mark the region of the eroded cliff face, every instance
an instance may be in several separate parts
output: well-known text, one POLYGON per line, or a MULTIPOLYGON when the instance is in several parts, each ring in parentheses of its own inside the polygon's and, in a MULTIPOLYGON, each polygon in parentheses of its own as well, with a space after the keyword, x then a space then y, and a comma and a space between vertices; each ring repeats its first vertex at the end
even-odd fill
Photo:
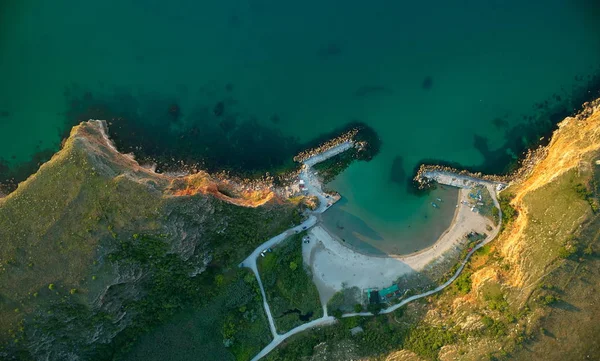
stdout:
MULTIPOLYGON (((569 289, 562 289, 575 276, 578 269, 585 269, 585 262, 593 262, 594 247, 597 247, 597 239, 587 239, 580 233, 593 234, 598 232, 587 229, 599 218, 594 208, 598 206, 597 189, 600 170, 600 100, 585 105, 584 111, 575 117, 569 117, 560 123, 548 146, 533 152, 511 185, 501 194, 518 213, 489 248, 473 257, 464 272, 470 276, 470 290, 463 295, 452 288, 432 300, 421 324, 439 326, 456 334, 454 342, 439 348, 439 360, 476 360, 507 357, 524 342, 543 339, 543 321, 553 311, 549 304, 569 295, 569 289), (569 270, 565 282, 558 276, 564 267, 569 270)), ((404 350, 388 355, 387 360, 402 359, 404 350)), ((577 322, 575 314, 565 315, 564 320, 577 322)), ((581 305, 590 305, 589 300, 577 300, 581 305)), ((590 313, 582 309, 580 315, 590 313)))
POLYGON ((137 163, 132 155, 120 153, 108 138, 107 133, 106 122, 101 120, 91 120, 73 128, 68 142, 72 142, 85 149, 91 158, 98 159, 99 171, 109 176, 120 174, 140 183, 145 183, 160 190, 165 196, 188 196, 198 194, 209 194, 228 203, 246 207, 256 207, 276 198, 272 179, 267 178, 256 181, 245 180, 237 181, 230 179, 224 174, 211 175, 204 171, 200 171, 195 174, 182 175, 164 174, 157 173, 150 167, 144 167, 137 163), (98 158, 103 158, 107 161, 102 161, 98 158))
MULTIPOLYGON (((119 153, 107 137, 104 121, 93 120, 75 127, 59 152, 13 192, 0 200, 0 357, 9 359, 11 353, 3 349, 6 345, 16 353, 25 352, 35 359, 60 360, 89 359, 96 351, 107 347, 119 333, 131 326, 138 327, 140 317, 153 318, 144 314, 156 295, 152 288, 159 282, 167 285, 179 280, 188 287, 187 291, 191 296, 203 284, 201 280, 209 263, 215 261, 221 266, 231 267, 260 243, 287 228, 297 214, 295 206, 277 196, 269 179, 258 182, 239 182, 201 172, 191 175, 160 174, 139 165, 131 156, 119 153)), ((173 295, 161 300, 167 307, 182 308, 185 292, 173 290, 173 295)))
MULTIPOLYGON (((513 224, 500 237, 497 241, 497 246, 502 256, 514 266, 513 271, 507 279, 507 283, 514 287, 526 288, 540 276, 539 272, 532 272, 531 267, 527 267, 527 257, 523 257, 528 247, 528 242, 526 229, 531 222, 536 222, 536 217, 551 217, 547 209, 544 214, 537 214, 532 217, 531 210, 524 200, 531 194, 541 188, 546 187, 558 178, 570 171, 579 173, 586 172, 597 166, 594 155, 600 148, 600 101, 586 107, 587 117, 569 117, 559 123, 558 128, 554 133, 548 146, 542 150, 544 157, 535 164, 531 171, 509 189, 514 196, 511 204, 519 213, 513 224)), ((576 228, 583 219, 584 213, 581 217, 573 220, 572 229, 576 228)), ((570 221, 557 215, 556 222, 565 222, 570 221)), ((569 234, 552 234, 552 237, 560 237, 565 238, 569 234)))

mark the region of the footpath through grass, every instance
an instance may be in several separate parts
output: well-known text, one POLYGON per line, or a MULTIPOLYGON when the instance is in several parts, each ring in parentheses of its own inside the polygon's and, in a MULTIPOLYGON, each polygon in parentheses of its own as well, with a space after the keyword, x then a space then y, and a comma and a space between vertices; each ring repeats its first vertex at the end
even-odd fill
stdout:
POLYGON ((317 288, 313 283, 310 271, 304 266, 302 258, 302 237, 306 234, 304 232, 291 237, 259 259, 258 265, 267 298, 278 332, 286 332, 293 328, 322 316, 322 309, 317 288))
POLYGON ((139 338, 130 352, 120 355, 115 359, 132 361, 141 360, 147 361, 160 360, 182 361, 192 359, 248 361, 272 340, 262 303, 258 283, 252 273, 245 269, 233 269, 225 273, 213 274, 213 289, 205 292, 216 294, 212 296, 204 292, 198 294, 199 299, 197 304, 179 313, 171 320, 139 338), (207 302, 203 302, 202 298, 213 297, 207 302))

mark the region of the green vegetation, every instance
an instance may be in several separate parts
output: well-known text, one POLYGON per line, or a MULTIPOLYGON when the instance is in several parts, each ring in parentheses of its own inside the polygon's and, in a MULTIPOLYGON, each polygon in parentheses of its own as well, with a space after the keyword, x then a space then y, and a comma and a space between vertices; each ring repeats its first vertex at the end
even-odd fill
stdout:
POLYGON ((514 194, 509 193, 505 192, 500 193, 498 199, 502 213, 502 227, 503 229, 507 226, 517 217, 518 213, 510 204, 510 201, 514 198, 514 194))
POLYGON ((507 325, 501 321, 495 320, 487 315, 482 318, 482 322, 485 327, 485 332, 486 330, 487 335, 494 337, 502 337, 507 335, 507 325))
MULTIPOLYGON (((123 353, 115 359, 132 361, 139 360, 161 360, 182 361, 194 359, 237 360, 250 360, 272 339, 262 305, 262 300, 256 279, 251 271, 241 269, 216 276, 223 276, 221 284, 206 285, 204 290, 199 295, 209 295, 210 299, 198 296, 195 302, 178 313, 169 321, 141 337, 131 348, 129 352, 123 353)), ((203 279, 208 282, 208 276, 203 279)), ((213 281, 218 277, 212 277, 213 281)))
POLYGON ((367 306, 367 311, 375 315, 379 314, 380 311, 385 308, 385 305, 381 303, 372 303, 367 306))
POLYGON ((484 296, 484 300, 486 301, 488 309, 497 311, 501 312, 505 312, 509 310, 508 303, 503 292, 501 290, 498 284, 493 283, 489 285, 483 290, 484 296))
POLYGON ((563 245, 559 248, 558 253, 559 257, 566 259, 571 258, 578 255, 579 254, 581 250, 579 246, 579 243, 572 234, 571 236, 568 236, 563 245))
POLYGON ((472 283, 471 282, 471 273, 467 271, 463 271, 459 277, 455 280, 454 285, 458 292, 458 293, 463 295, 468 293, 470 292, 472 283))
POLYGON ((578 196, 582 199, 589 203, 594 213, 598 212, 599 206, 598 201, 594 195, 594 192, 588 188, 593 188, 590 186, 582 183, 578 183, 574 185, 574 189, 578 196))
POLYGON ((335 312, 340 314, 350 312, 361 312, 363 308, 362 303, 362 297, 361 290, 357 287, 350 287, 352 288, 343 287, 342 290, 334 294, 328 302, 327 307, 329 313, 333 315, 335 312), (360 308, 360 311, 355 311, 360 308))
POLYGON ((411 328, 410 324, 414 323, 418 317, 422 316, 421 308, 416 309, 406 312, 401 308, 392 314, 373 317, 362 317, 342 318, 334 325, 299 334, 289 339, 285 346, 280 346, 269 354, 264 360, 273 361, 301 360, 307 357, 314 356, 317 352, 322 359, 341 360, 357 359, 369 357, 380 357, 402 347, 411 328), (351 336, 350 329, 358 326, 362 328, 364 332, 351 336), (317 350, 317 345, 327 342, 327 347, 317 350))
POLYGON ((454 343, 456 339, 456 334, 451 331, 446 327, 435 327, 422 325, 415 328, 411 331, 404 347, 429 360, 436 360, 441 347, 448 344, 454 343))
POLYGON ((86 359, 107 359, 121 357, 144 334, 187 312, 208 309, 215 314, 215 321, 187 331, 197 337, 209 333, 215 336, 212 343, 231 359, 248 360, 271 339, 264 317, 260 297, 254 288, 253 277, 230 271, 260 243, 300 221, 300 215, 292 206, 270 204, 257 208, 238 207, 207 196, 164 197, 156 183, 140 183, 120 175, 120 166, 103 157, 91 156, 77 142, 67 141, 64 150, 10 196, 0 200, 0 239, 5 240, 0 248, 0 351, 9 355, 19 355, 18 359, 44 359, 51 353, 69 352, 86 359), (212 308, 239 297, 245 300, 217 311, 212 308), (230 321, 216 331, 214 326, 225 320, 230 321))
POLYGON ((561 299, 553 295, 544 295, 546 296, 542 296, 538 299, 541 304, 546 306, 551 305, 556 303, 561 299))
MULTIPOLYGON (((437 360, 440 348, 446 345, 456 344, 457 354, 445 357, 449 359, 468 352, 471 359, 505 359, 527 342, 530 348, 535 333, 540 331, 539 319, 551 310, 553 315, 565 312, 564 318, 573 317, 573 312, 568 310, 564 297, 554 281, 539 286, 532 297, 524 298, 521 287, 517 290, 506 286, 503 282, 490 279, 478 286, 475 303, 454 303, 456 296, 470 293, 472 287, 471 276, 480 268, 494 263, 501 274, 510 277, 513 261, 505 260, 496 252, 491 252, 492 246, 488 245, 478 251, 451 288, 452 292, 443 292, 428 299, 436 310, 443 310, 443 315, 431 323, 418 320, 422 313, 416 312, 412 319, 406 319, 408 312, 403 316, 381 315, 370 318, 355 317, 355 323, 349 323, 348 319, 341 319, 339 325, 298 336, 267 358, 271 360, 296 360, 306 356, 323 355, 325 346, 316 347, 322 342, 326 343, 327 355, 332 359, 358 359, 362 357, 376 358, 386 353, 381 351, 390 345, 390 349, 407 348, 426 360, 437 360), (481 328, 461 329, 459 325, 465 322, 464 315, 481 314, 481 328), (365 327, 370 322, 389 333, 384 336, 365 327), (348 330, 358 324, 366 330, 352 337, 348 330), (341 350, 343 346, 350 354, 344 354, 341 350), (457 306, 457 313, 452 311, 457 306), (502 346, 503 351, 496 351, 502 346)), ((532 280, 538 279, 547 282, 553 278, 553 272, 546 276, 555 261, 567 265, 563 285, 573 281, 573 274, 579 274, 582 286, 592 281, 591 274, 597 274, 599 267, 592 272, 584 267, 578 267, 584 255, 585 262, 597 262, 593 245, 588 240, 599 240, 600 218, 595 228, 579 227, 592 213, 588 203, 577 194, 573 185, 582 182, 587 175, 572 171, 557 178, 550 184, 538 189, 524 197, 523 202, 527 210, 528 223, 522 236, 526 245, 520 258, 525 264, 520 266, 532 280), (568 243, 567 250, 578 249, 564 260, 559 257, 560 249, 568 243), (570 236, 577 232, 589 229, 589 234, 570 236)), ((509 204, 514 195, 504 192, 501 201, 505 225, 515 219, 518 212, 509 204)), ((343 293, 337 293, 330 302, 329 309, 336 311, 344 308, 351 312, 352 303, 346 300, 343 293)), ((580 305, 589 304, 590 293, 581 289, 579 293, 580 305)), ((577 328, 591 337, 592 332, 577 328)), ((545 334, 554 334, 557 330, 550 330, 545 334)), ((419 307, 418 302, 407 307, 419 307)), ((595 319, 592 314, 588 314, 590 321, 595 319)), ((598 326, 585 328, 598 330, 598 326)))
POLYGON ((17 328, 20 322, 35 310, 46 307, 49 302, 56 302, 59 295, 68 293, 70 289, 77 289, 82 295, 90 292, 90 286, 84 281, 105 241, 112 238, 108 225, 113 226, 114 231, 125 232, 130 227, 135 227, 142 231, 153 231, 158 225, 154 222, 162 200, 152 193, 149 188, 122 178, 109 178, 99 174, 85 152, 68 142, 64 150, 49 163, 42 166, 38 173, 23 184, 11 195, 0 201, 0 239, 4 241, 0 247, 0 304, 0 344, 7 340, 6 333, 17 328), (11 312, 16 306, 23 311, 18 314, 11 312), (31 297, 37 293, 40 297, 31 297))
POLYGON ((307 234, 304 232, 294 235, 260 259, 258 264, 262 281, 278 331, 285 332, 301 324, 322 316, 322 309, 317 289, 313 283, 311 273, 303 266, 302 253, 302 238, 307 234))

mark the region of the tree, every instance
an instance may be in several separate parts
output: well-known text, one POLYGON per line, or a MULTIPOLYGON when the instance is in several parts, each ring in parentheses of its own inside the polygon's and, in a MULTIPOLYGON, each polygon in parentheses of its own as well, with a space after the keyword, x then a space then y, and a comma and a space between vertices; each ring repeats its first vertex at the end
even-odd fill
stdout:
POLYGON ((357 313, 361 312, 363 308, 361 304, 358 303, 354 305, 354 311, 357 313))
POLYGON ((296 262, 292 261, 293 262, 290 262, 289 266, 292 271, 295 271, 296 270, 298 266, 297 266, 296 262))
POLYGON ((383 305, 378 303, 373 303, 375 304, 369 304, 367 307, 367 311, 371 312, 373 315, 377 315, 383 307, 383 305))

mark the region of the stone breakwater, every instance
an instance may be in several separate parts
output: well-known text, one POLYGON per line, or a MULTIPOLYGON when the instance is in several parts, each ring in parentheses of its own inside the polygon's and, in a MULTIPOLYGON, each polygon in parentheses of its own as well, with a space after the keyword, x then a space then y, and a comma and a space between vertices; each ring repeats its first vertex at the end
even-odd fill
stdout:
POLYGON ((301 163, 313 156, 326 152, 327 150, 345 142, 350 142, 358 134, 359 130, 357 129, 353 129, 344 133, 337 137, 331 139, 322 144, 317 147, 303 151, 297 155, 292 159, 296 162, 301 163))
POLYGON ((511 176, 490 175, 486 175, 479 172, 475 173, 464 170, 459 170, 451 167, 438 165, 428 165, 424 164, 420 166, 414 179, 420 189, 426 188, 432 185, 434 179, 429 175, 434 174, 452 174, 469 178, 487 181, 494 183, 508 183, 512 180, 511 176))
POLYGON ((422 173, 422 177, 434 181, 439 184, 447 185, 459 188, 467 189, 471 189, 480 185, 492 186, 494 187, 499 186, 499 189, 505 188, 508 184, 504 182, 495 181, 478 178, 467 175, 460 175, 456 173, 444 171, 434 170, 433 171, 427 170, 422 173))
MULTIPOLYGON (((427 176, 433 173, 449 173, 497 183, 517 183, 526 178, 531 173, 533 169, 539 162, 547 157, 551 141, 548 145, 529 150, 524 155, 517 170, 511 174, 507 175, 486 175, 479 172, 475 173, 446 166, 438 165, 430 165, 424 164, 419 167, 414 179, 419 189, 424 189, 430 187, 434 181, 432 178, 427 176)), ((581 111, 572 117, 568 117, 558 124, 559 129, 570 120, 585 122, 591 115, 600 110, 600 98, 592 101, 584 103, 581 111)))

